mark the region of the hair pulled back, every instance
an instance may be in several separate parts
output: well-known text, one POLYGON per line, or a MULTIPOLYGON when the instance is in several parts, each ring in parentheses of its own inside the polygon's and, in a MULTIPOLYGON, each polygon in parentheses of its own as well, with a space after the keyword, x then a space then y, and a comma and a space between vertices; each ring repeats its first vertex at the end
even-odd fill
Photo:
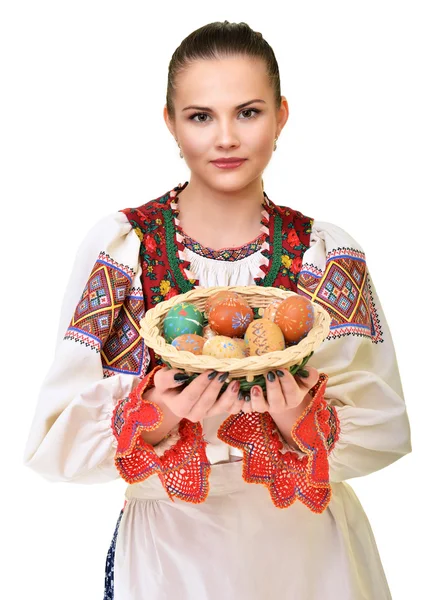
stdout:
POLYGON ((235 23, 225 22, 214 22, 203 26, 194 31, 186 37, 172 55, 168 69, 168 79, 166 101, 168 115, 171 121, 175 121, 174 99, 178 76, 194 61, 202 59, 217 59, 232 56, 247 56, 251 58, 261 58, 265 63, 268 76, 274 92, 276 108, 279 109, 281 104, 280 78, 278 65, 272 48, 259 32, 253 31, 246 22, 235 23))

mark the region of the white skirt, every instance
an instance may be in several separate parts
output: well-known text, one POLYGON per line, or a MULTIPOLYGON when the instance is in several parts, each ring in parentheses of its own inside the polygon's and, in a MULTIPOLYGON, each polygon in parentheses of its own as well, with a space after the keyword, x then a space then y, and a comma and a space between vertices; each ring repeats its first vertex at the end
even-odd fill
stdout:
POLYGON ((246 483, 242 478, 242 461, 211 465, 210 491, 205 503, 193 504, 176 499, 172 502, 168 497, 158 477, 153 475, 143 483, 129 485, 125 493, 127 500, 117 531, 114 553, 114 589, 108 597, 118 600, 277 600, 281 598, 293 600, 330 600, 335 597, 345 600, 388 600, 391 596, 371 527, 364 511, 352 488, 346 483, 332 483, 332 500, 322 514, 315 514, 298 501, 288 508, 280 509, 273 505, 267 488, 261 484, 246 483))

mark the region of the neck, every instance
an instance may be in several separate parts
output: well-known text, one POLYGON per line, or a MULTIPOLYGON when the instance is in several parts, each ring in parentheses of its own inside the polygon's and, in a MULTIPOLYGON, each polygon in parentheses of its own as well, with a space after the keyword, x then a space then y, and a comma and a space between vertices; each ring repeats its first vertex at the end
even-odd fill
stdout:
POLYGON ((255 239, 260 233, 261 214, 264 197, 260 178, 256 179, 243 189, 228 191, 214 189, 201 182, 192 179, 183 191, 179 193, 177 197, 180 225, 186 234, 203 245, 216 250, 227 247, 239 247, 255 239))

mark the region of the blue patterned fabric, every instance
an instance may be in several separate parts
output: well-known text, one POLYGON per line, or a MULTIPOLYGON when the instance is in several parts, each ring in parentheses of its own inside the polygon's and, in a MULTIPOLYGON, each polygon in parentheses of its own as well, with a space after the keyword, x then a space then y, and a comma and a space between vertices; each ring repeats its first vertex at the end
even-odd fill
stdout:
POLYGON ((105 581, 104 596, 103 600, 114 600, 114 567, 115 549, 116 543, 119 527, 124 510, 124 507, 120 513, 119 517, 117 521, 113 537, 110 547, 107 554, 105 570, 105 581))

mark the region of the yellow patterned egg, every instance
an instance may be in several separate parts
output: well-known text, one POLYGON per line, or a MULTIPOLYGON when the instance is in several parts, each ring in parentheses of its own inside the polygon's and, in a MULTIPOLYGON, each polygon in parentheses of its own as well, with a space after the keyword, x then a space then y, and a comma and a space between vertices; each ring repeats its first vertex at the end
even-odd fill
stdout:
POLYGON ((245 334, 245 340, 248 344, 250 356, 260 356, 270 352, 285 349, 285 342, 283 334, 279 326, 268 319, 264 318, 254 320, 250 325, 249 325, 245 334))
POLYGON ((242 338, 232 338, 241 348, 246 356, 249 356, 249 348, 247 342, 242 338))
POLYGON ((171 343, 177 350, 184 351, 188 351, 196 355, 201 355, 204 345, 206 341, 203 337, 195 334, 182 334, 175 338, 171 343))
POLYGON ((243 350, 237 342, 237 341, 230 337, 218 335, 206 341, 203 348, 203 354, 215 357, 220 359, 233 358, 244 358, 245 354, 243 350))

